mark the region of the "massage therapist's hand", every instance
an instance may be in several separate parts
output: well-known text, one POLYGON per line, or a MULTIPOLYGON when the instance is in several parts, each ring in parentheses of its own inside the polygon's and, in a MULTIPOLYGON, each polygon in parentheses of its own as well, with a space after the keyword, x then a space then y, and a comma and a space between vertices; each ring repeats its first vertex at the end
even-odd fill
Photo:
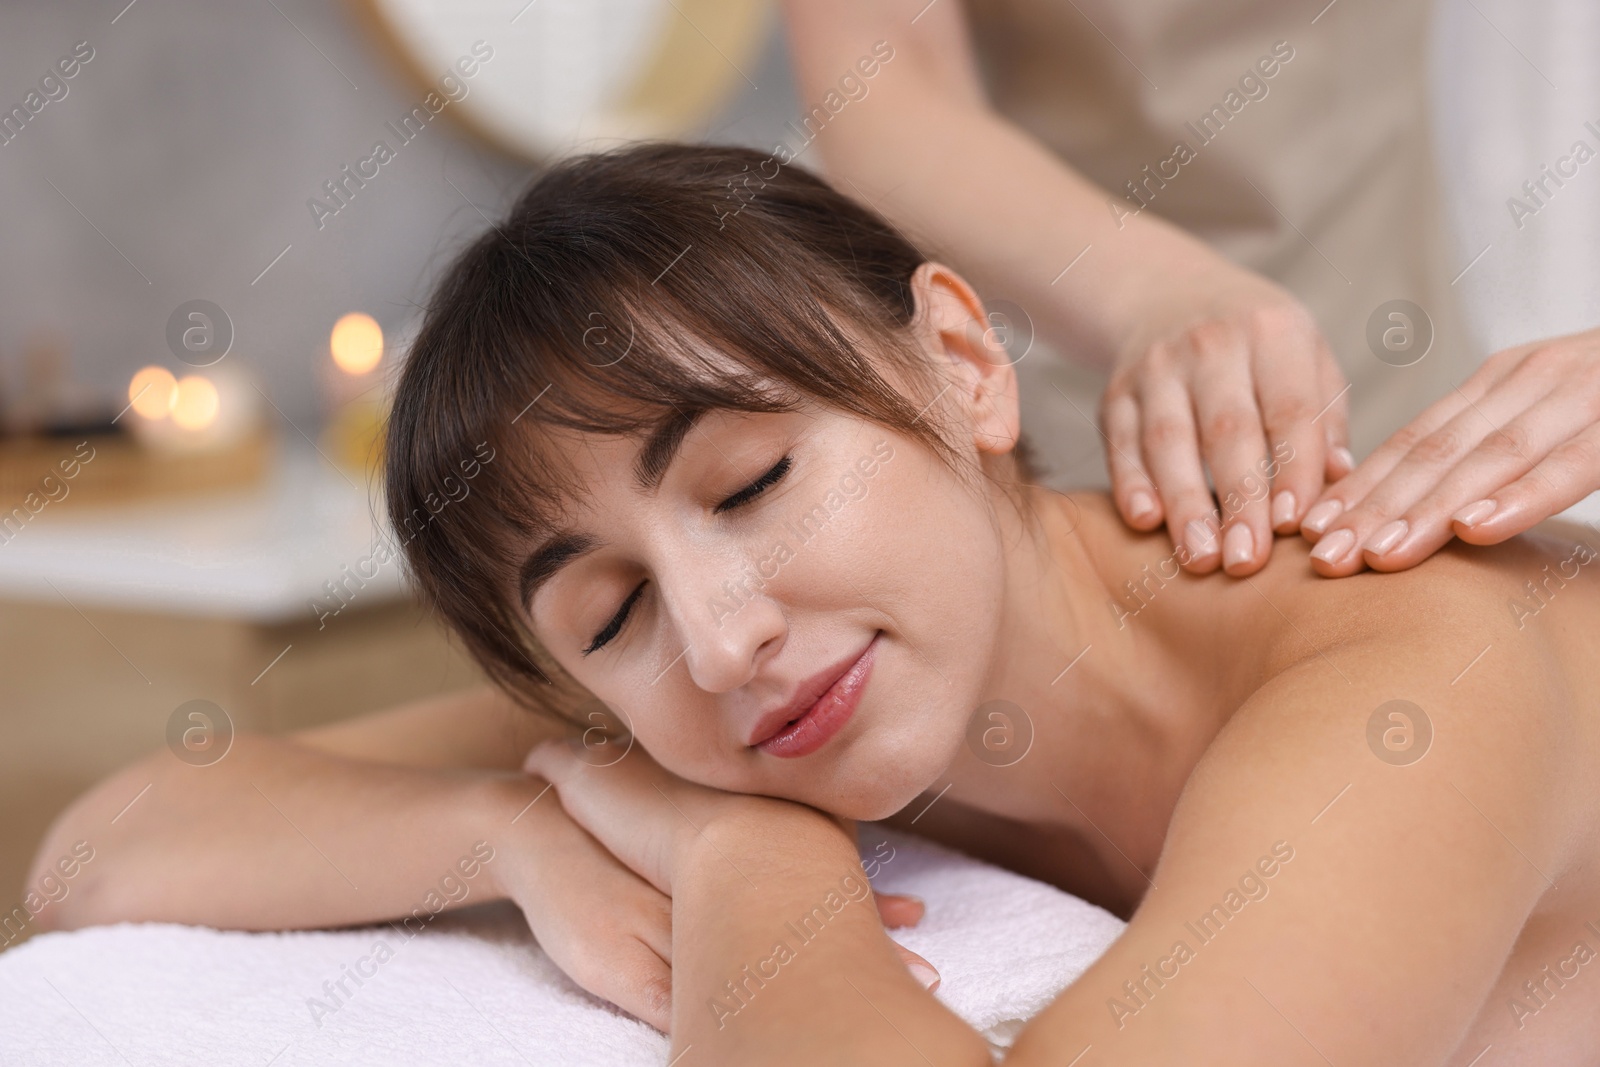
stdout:
POLYGON ((1211 573, 1220 563, 1229 574, 1243 576, 1259 570, 1269 559, 1274 531, 1292 533, 1325 484, 1351 470, 1344 377, 1312 315, 1291 294, 1265 279, 1207 253, 1164 263, 1143 284, 1151 296, 1139 303, 1134 325, 1117 354, 1098 415, 1107 440, 1112 491, 1123 519, 1136 530, 1154 530, 1165 520, 1174 545, 1187 548, 1178 558, 1193 573, 1211 573), (1220 508, 1221 532, 1206 476, 1208 466, 1220 508))
POLYGON ((1314 570, 1327 577, 1345 576, 1364 568, 1393 572, 1416 565, 1454 537, 1478 546, 1499 543, 1560 512, 1600 488, 1600 329, 1503 350, 1487 360, 1467 381, 1434 403, 1366 458, 1352 473, 1327 489, 1302 522, 1302 533, 1317 546, 1312 555, 1314 570))
MULTIPOLYGON (((702 831, 720 818, 754 816, 777 809, 799 809, 836 823, 855 845, 854 823, 779 799, 726 792, 692 783, 665 770, 637 745, 616 761, 598 766, 579 757, 580 747, 562 741, 549 741, 535 747, 525 761, 524 770, 551 783, 562 807, 590 841, 594 841, 613 863, 620 861, 630 875, 642 880, 654 895, 638 902, 627 884, 616 884, 623 906, 657 907, 656 922, 640 940, 646 941, 662 962, 651 978, 670 982, 670 898, 674 875, 708 852, 702 831)), ((879 915, 888 928, 915 925, 922 917, 923 905, 913 897, 875 893, 879 915)), ((555 872, 592 912, 602 899, 582 874, 555 872)), ((671 1001, 646 1014, 619 1000, 622 1006, 667 1032, 671 1001)), ((921 957, 896 944, 897 951, 908 966, 918 964, 936 977, 936 971, 921 957)))

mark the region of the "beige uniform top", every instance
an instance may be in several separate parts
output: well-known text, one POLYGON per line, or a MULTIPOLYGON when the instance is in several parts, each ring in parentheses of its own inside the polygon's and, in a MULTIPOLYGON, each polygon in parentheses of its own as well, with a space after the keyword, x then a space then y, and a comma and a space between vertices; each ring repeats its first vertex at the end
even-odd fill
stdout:
MULTIPOLYGON (((1450 283, 1471 259, 1447 241, 1436 185, 1427 102, 1427 0, 1311 0, 964 0, 980 66, 994 107, 1118 199, 1107 212, 1150 210, 1181 226, 1231 259, 1283 284, 1311 308, 1350 382, 1351 446, 1358 460, 1478 367, 1450 283), (1422 307, 1434 327, 1431 348, 1413 363, 1427 325, 1383 316, 1373 333, 1385 360, 1369 344, 1369 321, 1380 306, 1400 298, 1422 307)), ((1105 378, 1043 354, 1020 362, 1025 427, 1057 487, 1108 484, 1101 437, 1052 385, 1058 385, 1092 419, 1105 378)), ((1093 269, 1092 250, 1075 269, 1093 269)))

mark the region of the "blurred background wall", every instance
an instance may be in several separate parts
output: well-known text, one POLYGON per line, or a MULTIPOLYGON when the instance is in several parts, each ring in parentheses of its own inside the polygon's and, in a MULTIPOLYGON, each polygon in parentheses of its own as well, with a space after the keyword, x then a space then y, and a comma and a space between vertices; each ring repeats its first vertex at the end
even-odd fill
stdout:
MULTIPOLYGON (((19 353, 30 337, 46 333, 64 338, 79 376, 119 395, 137 367, 166 358, 165 320, 184 301, 208 298, 229 313, 237 333, 235 352, 248 358, 282 412, 298 422, 320 415, 316 375, 334 319, 355 308, 371 313, 389 334, 404 329, 442 257, 507 204, 530 171, 464 135, 447 117, 432 122, 320 229, 305 203, 362 156, 423 94, 372 38, 353 5, 322 0, 144 0, 101 3, 6 1, 0 8, 0 103, 9 109, 78 41, 89 41, 95 56, 0 155, 0 321, 0 351, 10 383, 20 374, 19 353)), ((704 127, 707 138, 768 145, 795 107, 781 39, 775 33, 747 84, 704 127)), ((518 4, 506 3, 505 37, 535 32, 531 20, 509 24, 518 4)))
POLYGON ((1522 186, 1570 151, 1575 140, 1600 143, 1584 123, 1600 128, 1600 6, 1587 0, 1437 0, 1431 70, 1435 104, 1437 149, 1464 270, 1458 283, 1483 351, 1595 327, 1600 315, 1600 159, 1589 163, 1545 200, 1534 216, 1520 215, 1520 227, 1506 202, 1513 196, 1530 203, 1522 186))

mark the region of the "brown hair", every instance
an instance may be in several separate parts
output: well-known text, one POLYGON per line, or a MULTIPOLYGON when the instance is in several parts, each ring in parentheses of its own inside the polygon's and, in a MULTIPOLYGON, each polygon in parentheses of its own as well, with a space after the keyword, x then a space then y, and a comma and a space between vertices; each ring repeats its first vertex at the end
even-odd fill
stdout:
MULTIPOLYGON (((759 412, 791 410, 808 398, 918 438, 954 469, 957 453, 922 414, 935 398, 933 373, 909 332, 915 308, 909 279, 926 257, 882 217, 805 171, 746 148, 646 142, 566 159, 534 180, 505 219, 465 247, 441 277, 400 377, 386 434, 385 483, 388 514, 418 591, 438 610, 491 678, 523 703, 552 710, 547 687, 560 670, 524 625, 514 547, 548 531, 583 489, 536 448, 539 425, 603 435, 641 435, 662 423, 717 409, 759 412), (924 396, 910 399, 878 370, 882 364, 924 396)), ((1037 480, 1027 442, 1015 452, 1018 478, 1037 480)))

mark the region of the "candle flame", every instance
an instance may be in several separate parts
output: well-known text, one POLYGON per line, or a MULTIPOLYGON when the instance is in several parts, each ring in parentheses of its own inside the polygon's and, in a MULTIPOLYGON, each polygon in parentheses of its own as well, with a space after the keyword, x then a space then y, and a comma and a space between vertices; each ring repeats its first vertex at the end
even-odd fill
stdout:
POLYGON ((352 312, 341 317, 334 326, 330 338, 330 350, 335 363, 344 372, 354 375, 364 374, 375 368, 382 358, 384 341, 381 327, 372 317, 364 313, 352 312))
POLYGON ((133 410, 142 417, 153 420, 163 419, 171 412, 177 399, 177 383, 173 375, 164 368, 152 365, 144 367, 135 373, 130 382, 129 399, 133 410))
POLYGON ((198 375, 190 375, 176 382, 176 398, 172 408, 172 418, 177 425, 186 430, 197 431, 205 428, 215 421, 220 407, 218 389, 209 379, 198 375))

